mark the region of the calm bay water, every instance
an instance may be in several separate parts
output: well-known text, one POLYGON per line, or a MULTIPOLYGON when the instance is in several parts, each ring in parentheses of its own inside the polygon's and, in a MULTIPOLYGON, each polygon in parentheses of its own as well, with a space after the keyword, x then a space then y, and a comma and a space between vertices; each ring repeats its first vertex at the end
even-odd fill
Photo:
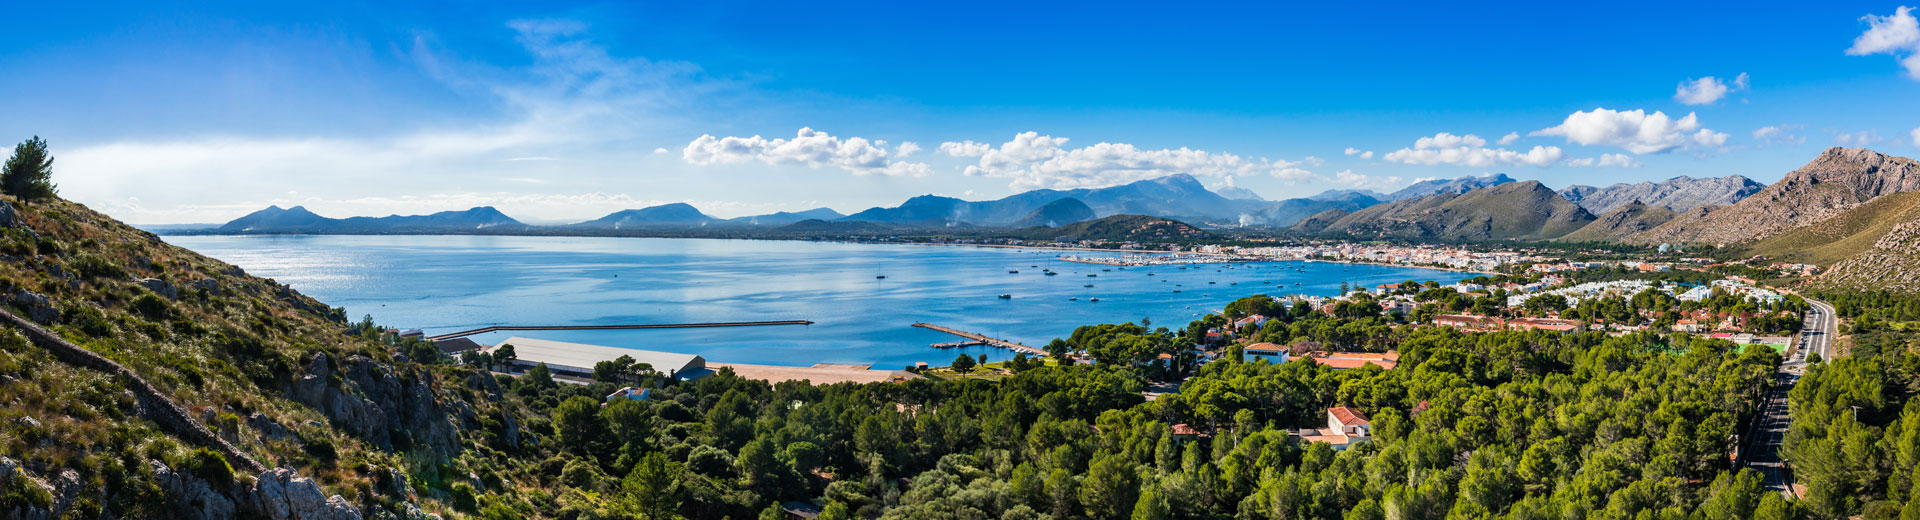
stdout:
POLYGON ((1254 294, 1335 294, 1343 281, 1362 286, 1409 280, 1455 281, 1465 274, 1438 270, 1317 262, 1279 262, 1124 268, 1053 260, 1060 252, 972 247, 698 239, 454 236, 170 236, 167 241, 237 265, 258 276, 270 277, 346 311, 354 319, 370 314, 383 325, 442 333, 494 325, 557 325, 812 320, 814 325, 610 331, 528 331, 474 336, 474 340, 491 345, 512 335, 613 346, 700 354, 710 361, 802 366, 818 363, 867 363, 890 369, 922 361, 943 366, 960 352, 1005 360, 1012 353, 993 348, 933 349, 928 344, 955 341, 958 337, 909 326, 927 322, 1038 346, 1081 325, 1151 319, 1154 326, 1178 327, 1237 298, 1254 294), (1052 268, 1059 276, 1043 276, 1041 268, 1052 268))

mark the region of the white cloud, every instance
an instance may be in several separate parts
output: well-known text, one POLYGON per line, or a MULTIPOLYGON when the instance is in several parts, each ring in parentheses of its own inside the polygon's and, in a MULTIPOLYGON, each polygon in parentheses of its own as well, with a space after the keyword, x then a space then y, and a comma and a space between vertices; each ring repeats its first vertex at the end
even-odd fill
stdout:
POLYGON ((970 140, 960 142, 944 142, 939 147, 940 151, 954 157, 981 157, 992 151, 992 145, 985 143, 981 143, 970 140))
POLYGON ((664 147, 658 147, 651 152, 656 155, 669 154, 670 150, 664 147))
POLYGON ((534 161, 554 161, 558 159, 548 157, 530 156, 532 157, 514 157, 505 159, 505 161, 511 162, 534 161))
POLYGON ((1348 156, 1357 156, 1364 160, 1371 159, 1374 155, 1374 151, 1365 151, 1355 148, 1349 147, 1344 150, 1344 154, 1348 156))
POLYGON ((887 150, 885 141, 854 137, 842 139, 810 128, 801 128, 794 139, 767 139, 760 136, 718 138, 711 135, 703 135, 689 143, 682 151, 683 158, 689 163, 703 165, 757 161, 772 165, 804 165, 817 168, 825 166, 836 167, 858 175, 916 176, 921 177, 931 174, 931 169, 926 164, 887 160, 893 154, 887 150))
POLYGON ((1869 29, 1858 36, 1847 51, 1846 55, 1861 56, 1876 54, 1888 54, 1896 57, 1911 79, 1920 80, 1920 22, 1912 13, 1912 7, 1900 6, 1891 16, 1866 15, 1861 20, 1869 24, 1869 29))
POLYGON ((1917 127, 1910 132, 1911 144, 1917 148, 1920 148, 1920 127, 1917 127))
POLYGON ((1569 159, 1565 164, 1571 167, 1610 167, 1637 168, 1643 165, 1640 162, 1629 156, 1622 154, 1604 154, 1597 158, 1583 158, 1569 159))
POLYGON ((911 141, 902 142, 897 148, 894 156, 902 158, 909 156, 922 150, 922 148, 916 143, 911 141))
POLYGON ((1730 85, 1715 77, 1710 76, 1684 81, 1679 84, 1674 95, 1674 99, 1685 105, 1702 105, 1714 103, 1722 99, 1729 93, 1746 89, 1749 81, 1749 75, 1741 72, 1730 85))
POLYGON ((1841 132, 1835 134, 1834 143, 1839 146, 1858 147, 1865 147, 1881 141, 1881 138, 1875 130, 1871 129, 1857 132, 1841 132))
POLYGON ((1805 142, 1805 137, 1797 133, 1801 125, 1784 124, 1761 127, 1752 132, 1753 139, 1762 143, 1770 145, 1783 144, 1800 144, 1805 142))
POLYGON ((1349 169, 1335 173, 1330 180, 1336 183, 1360 189, 1386 190, 1400 187, 1407 183, 1404 179, 1397 176, 1377 177, 1356 173, 1349 169))
POLYGON ((1301 165, 1317 162, 1317 157, 1301 161, 1272 160, 1183 148, 1175 149, 1141 149, 1130 144, 1103 142, 1080 148, 1065 148, 1066 138, 1057 138, 1030 131, 1021 133, 996 147, 971 141, 942 143, 940 150, 955 157, 979 157, 977 163, 966 167, 966 175, 1012 179, 1011 188, 1018 190, 1037 188, 1074 188, 1108 186, 1180 173, 1209 177, 1265 175, 1286 180, 1303 180, 1313 175, 1301 165))
POLYGON ((1386 160, 1408 164, 1484 167, 1503 165, 1546 167, 1564 158, 1564 153, 1560 148, 1551 146, 1536 146, 1526 152, 1499 148, 1487 148, 1485 139, 1473 134, 1458 135, 1443 132, 1432 136, 1419 138, 1413 147, 1398 150, 1384 154, 1386 160))
POLYGON ((1636 154, 1662 153, 1682 148, 1717 148, 1723 145, 1729 135, 1701 127, 1696 114, 1690 113, 1680 119, 1674 119, 1659 111, 1648 114, 1643 110, 1617 111, 1597 107, 1594 111, 1578 111, 1568 116, 1561 125, 1532 132, 1536 136, 1564 136, 1571 144, 1615 146, 1636 154))
POLYGON ((1501 146, 1506 146, 1518 141, 1522 137, 1516 132, 1510 132, 1510 133, 1500 138, 1496 143, 1501 146))

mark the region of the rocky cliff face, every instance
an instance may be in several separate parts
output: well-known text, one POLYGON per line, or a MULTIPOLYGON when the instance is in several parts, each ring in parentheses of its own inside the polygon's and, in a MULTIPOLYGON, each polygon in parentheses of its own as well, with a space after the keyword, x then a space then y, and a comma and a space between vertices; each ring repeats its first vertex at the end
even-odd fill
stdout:
POLYGON ((1814 283, 1820 286, 1853 288, 1890 289, 1911 292, 1920 291, 1920 221, 1901 223, 1876 241, 1872 249, 1837 263, 1816 279, 1814 283))
POLYGON ((1632 203, 1637 202, 1674 211, 1684 211, 1705 206, 1733 204, 1761 190, 1766 186, 1738 175, 1724 177, 1699 179, 1683 176, 1656 183, 1645 181, 1631 184, 1621 183, 1603 187, 1575 185, 1558 191, 1562 196, 1597 215, 1606 214, 1632 203))
POLYGON ((1871 150, 1835 147, 1766 188, 1730 206, 1698 208, 1654 229, 1628 237, 1627 241, 1646 244, 1665 243, 1730 244, 1765 238, 1786 230, 1830 218, 1882 195, 1920 190, 1920 164, 1912 159, 1888 156, 1871 150))
POLYGON ((474 425, 478 420, 471 408, 462 406, 464 402, 441 400, 425 378, 415 374, 396 374, 389 365, 356 355, 342 360, 337 368, 326 353, 316 353, 290 392, 292 399, 320 411, 337 425, 373 445, 385 450, 392 450, 399 446, 411 446, 411 451, 428 454, 443 460, 459 452, 458 424, 474 425))

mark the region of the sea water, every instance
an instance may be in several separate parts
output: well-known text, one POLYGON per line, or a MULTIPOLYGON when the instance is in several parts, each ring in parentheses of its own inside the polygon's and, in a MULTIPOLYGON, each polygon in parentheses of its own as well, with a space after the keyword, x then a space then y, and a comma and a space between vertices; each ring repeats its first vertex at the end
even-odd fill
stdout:
POLYGON ((1343 281, 1356 288, 1412 280, 1448 283, 1470 276, 1461 272, 1375 265, 1294 261, 1124 267, 1059 261, 1061 255, 1118 257, 1123 254, 1014 248, 793 241, 585 237, 444 236, 168 236, 166 240, 289 285, 332 306, 343 307, 353 321, 370 314, 381 325, 423 329, 430 335, 497 325, 584 325, 810 320, 812 325, 637 330, 496 332, 471 337, 490 345, 512 336, 698 354, 713 362, 808 366, 818 363, 857 363, 890 370, 920 362, 944 366, 960 353, 1007 360, 1013 353, 993 347, 935 349, 929 345, 962 340, 956 336, 910 326, 920 321, 1041 347, 1081 325, 1150 320, 1152 327, 1178 328, 1241 297, 1257 294, 1334 296, 1343 281))

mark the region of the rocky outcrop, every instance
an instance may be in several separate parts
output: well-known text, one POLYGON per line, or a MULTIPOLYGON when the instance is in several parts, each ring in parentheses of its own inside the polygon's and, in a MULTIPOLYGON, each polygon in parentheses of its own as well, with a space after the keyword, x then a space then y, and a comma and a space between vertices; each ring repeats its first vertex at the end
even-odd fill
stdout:
POLYGON ((1710 178, 1675 177, 1658 183, 1644 181, 1631 184, 1619 183, 1604 187, 1596 187, 1580 185, 1570 186, 1558 191, 1562 196, 1597 215, 1610 213, 1629 204, 1637 202, 1674 211, 1684 211, 1703 206, 1730 205, 1761 190, 1766 186, 1738 175, 1710 178))
POLYGON ((163 279, 157 278, 140 278, 134 280, 135 283, 148 290, 168 299, 178 299, 178 292, 175 286, 171 283, 163 279))
POLYGON ((0 228, 25 228, 26 225, 19 212, 8 201, 0 201, 0 228))
MULTIPOLYGON (((12 458, 0 457, 0 484, 11 486, 18 479, 23 485, 33 487, 30 491, 50 497, 55 496, 56 490, 46 482, 27 473, 20 463, 12 458)), ((22 504, 14 504, 4 509, 0 509, 0 517, 27 520, 50 520, 56 518, 62 510, 56 508, 50 499, 43 505, 30 500, 22 504)))
POLYGON ((205 480, 193 475, 177 472, 158 460, 149 460, 149 466, 155 476, 156 482, 174 511, 182 518, 210 520, 233 518, 235 514, 236 503, 224 494, 216 490, 205 480))
POLYGON ((1906 292, 1920 292, 1920 221, 1911 221, 1897 225, 1876 241, 1871 249, 1836 263, 1813 282, 1818 286, 1849 288, 1887 289, 1906 292))
POLYGON ((33 322, 43 325, 50 325, 59 319, 60 311, 52 306, 50 300, 44 296, 24 289, 20 289, 14 292, 9 298, 11 304, 23 310, 33 322))
POLYGON ((1827 150, 1808 164, 1788 174, 1781 180, 1730 206, 1698 208, 1654 229, 1628 237, 1627 241, 1645 244, 1669 243, 1732 244, 1761 239, 1795 228, 1831 218, 1882 195, 1920 190, 1920 163, 1908 158, 1892 157, 1865 149, 1835 147, 1827 150))
POLYGON ((360 520, 360 511, 338 495, 326 496, 317 484, 310 479, 298 476, 289 469, 279 468, 259 475, 248 489, 244 498, 246 509, 262 517, 274 520, 360 520))
POLYGON ((316 353, 291 390, 291 399, 317 409, 341 428, 379 448, 391 451, 403 441, 413 452, 428 454, 439 459, 450 458, 460 450, 456 420, 470 424, 474 421, 472 409, 455 407, 440 399, 424 375, 416 374, 396 375, 390 366, 362 356, 351 356, 341 361, 337 367, 326 353, 316 353))

